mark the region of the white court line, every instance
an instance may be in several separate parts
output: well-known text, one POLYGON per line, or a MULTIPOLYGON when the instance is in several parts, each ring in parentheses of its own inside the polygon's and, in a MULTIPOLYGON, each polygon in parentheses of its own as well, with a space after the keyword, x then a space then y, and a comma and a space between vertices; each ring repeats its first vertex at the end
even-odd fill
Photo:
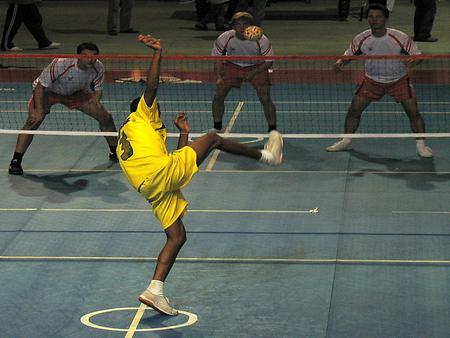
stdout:
MULTIPOLYGON (((236 107, 230 120, 227 126, 224 131, 225 134, 230 133, 241 111, 244 104, 244 102, 240 101, 236 107)), ((219 154, 220 154, 220 150, 216 149, 213 153, 210 160, 207 165, 206 170, 207 171, 211 171, 217 161, 219 154)))
MULTIPOLYGON (((289 100, 287 101, 274 101, 275 104, 299 104, 299 103, 312 105, 317 104, 349 104, 350 102, 349 100, 343 101, 316 101, 294 100, 289 100)), ((420 101, 420 105, 435 104, 446 105, 450 105, 450 101, 420 101)), ((0 100, 0 103, 19 103, 28 104, 28 100, 0 100)), ((104 103, 120 103, 129 104, 131 100, 104 100, 104 103)), ((158 102, 162 104, 179 103, 185 103, 185 101, 179 100, 163 100, 158 102)), ((191 100, 188 102, 197 103, 201 103, 210 104, 212 101, 204 100, 191 100)), ((394 105, 398 105, 398 103, 393 101, 386 101, 381 104, 394 105)), ((246 101, 247 103, 252 104, 260 104, 260 101, 252 100, 254 101, 246 101)), ((226 100, 225 103, 230 104, 237 102, 232 100, 226 100)))
POLYGON ((135 333, 141 319, 145 311, 146 306, 145 305, 141 303, 131 324, 126 334, 125 338, 129 338, 133 337, 134 333, 135 333))
MULTIPOLYGON (((336 111, 330 110, 312 110, 310 111, 306 110, 298 111, 277 109, 277 113, 279 116, 288 114, 303 115, 343 115, 347 114, 347 110, 340 110, 336 111)), ((406 114, 402 111, 367 111, 364 115, 378 115, 382 114, 385 115, 402 115, 406 114)), ((421 114, 424 115, 450 115, 450 112, 442 111, 422 111, 421 114)), ((23 113, 25 114, 24 110, 18 109, 12 109, 10 110, 1 110, 0 114, 23 113)), ((211 109, 207 110, 184 110, 188 113, 211 113, 211 109)), ((52 114, 66 113, 70 114, 70 110, 52 110, 52 114)), ((124 110, 118 110, 108 109, 108 112, 113 113, 117 113, 119 114, 124 113, 124 110)), ((260 113, 260 110, 253 110, 247 109, 245 113, 260 113)))
POLYGON ((450 214, 450 211, 425 211, 427 210, 421 211, 413 210, 411 211, 392 211, 392 213, 397 214, 450 214))
MULTIPOLYGON (((450 174, 450 171, 379 171, 375 170, 359 171, 348 171, 344 170, 340 171, 314 170, 309 171, 305 170, 247 170, 221 169, 217 169, 209 171, 203 169, 198 171, 200 173, 217 174, 225 173, 255 174, 312 174, 325 175, 336 174, 343 175, 380 174, 403 175, 446 175, 450 174)), ((25 171, 32 173, 77 173, 82 172, 86 173, 109 172, 121 172, 121 169, 28 169, 25 171)), ((0 169, 0 172, 7 172, 9 169, 0 169)))
MULTIPOLYGON (((282 135, 284 139, 315 139, 319 138, 324 139, 349 138, 354 139, 380 139, 393 138, 397 139, 412 138, 448 138, 449 133, 370 133, 348 134, 315 134, 311 133, 303 134, 295 134, 290 133, 282 135)), ((36 135, 61 136, 80 136, 84 137, 89 136, 118 136, 117 132, 85 131, 66 131, 44 130, 33 130, 11 129, 0 129, 0 136, 4 134, 31 134, 36 135)), ((230 133, 227 131, 221 134, 222 137, 233 138, 262 138, 267 137, 267 133, 230 133)), ((191 133, 190 137, 197 137, 204 136, 206 133, 191 133)), ((167 137, 179 137, 179 133, 168 133, 167 137)))
MULTIPOLYGON (((339 264, 343 265, 348 264, 370 264, 375 265, 380 264, 393 265, 397 264, 410 265, 450 265, 450 260, 433 260, 411 259, 347 259, 325 258, 321 259, 309 258, 242 258, 233 257, 231 258, 225 257, 207 257, 203 258, 197 257, 178 257, 176 262, 195 263, 199 262, 214 263, 258 263, 281 264, 339 264)), ((0 261, 15 261, 19 260, 26 261, 78 261, 87 262, 91 261, 104 262, 116 262, 120 261, 129 262, 156 262, 158 257, 118 257, 108 256, 104 257, 100 256, 0 256, 0 261)))
MULTIPOLYGON (((26 212, 33 211, 56 212, 149 212, 150 209, 121 209, 97 208, 99 209, 93 208, 0 208, 0 211, 9 211, 26 212)), ((288 214, 319 214, 319 208, 315 207, 317 208, 306 210, 222 210, 218 209, 206 210, 199 210, 197 209, 189 210, 190 213, 265 213, 288 214)))

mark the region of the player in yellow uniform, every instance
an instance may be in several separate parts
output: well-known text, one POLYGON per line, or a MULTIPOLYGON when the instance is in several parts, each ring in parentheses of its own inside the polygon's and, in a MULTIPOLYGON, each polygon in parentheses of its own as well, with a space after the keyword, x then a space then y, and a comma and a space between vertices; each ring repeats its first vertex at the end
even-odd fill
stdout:
POLYGON ((235 154, 252 158, 273 165, 281 164, 283 143, 281 135, 275 130, 270 132, 268 141, 262 150, 253 149, 242 144, 225 139, 214 133, 207 134, 188 144, 188 136, 190 129, 185 112, 178 114, 174 122, 180 133, 177 150, 169 153, 165 144, 167 132, 163 122, 161 121, 159 107, 156 96, 159 82, 161 56, 162 52, 161 41, 149 35, 139 35, 138 40, 143 43, 154 51, 147 78, 147 87, 143 96, 134 100, 130 107, 131 112, 121 129, 117 151, 120 165, 131 185, 151 203, 154 214, 160 221, 167 237, 166 242, 159 255, 151 283, 145 291, 139 296, 139 300, 143 303, 166 315, 175 315, 179 313, 169 303, 163 292, 163 284, 174 262, 179 251, 186 240, 186 234, 182 218, 186 211, 188 204, 179 190, 188 185, 199 166, 212 150, 216 149, 235 154))

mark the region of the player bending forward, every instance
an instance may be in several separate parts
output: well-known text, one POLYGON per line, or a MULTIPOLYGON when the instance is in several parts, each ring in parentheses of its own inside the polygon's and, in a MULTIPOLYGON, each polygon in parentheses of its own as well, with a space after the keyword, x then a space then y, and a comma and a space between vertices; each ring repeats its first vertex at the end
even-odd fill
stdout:
MULTIPOLYGON (((28 117, 22 129, 27 130, 37 130, 54 104, 60 103, 71 109, 76 109, 97 120, 101 131, 110 132, 116 131, 113 119, 101 103, 102 89, 104 78, 104 66, 98 59, 99 50, 96 44, 90 43, 82 43, 76 49, 81 58, 56 58, 47 66, 33 83, 33 93, 28 106, 28 117)), ((23 156, 34 138, 32 134, 19 134, 16 145, 14 154, 9 167, 9 174, 16 175, 23 175, 23 170, 21 165, 23 156)), ((117 136, 105 136, 110 149, 109 159, 116 160, 117 136)))
POLYGON ((163 288, 164 282, 181 248, 186 240, 186 233, 182 218, 186 212, 188 203, 184 198, 180 190, 188 185, 201 164, 212 150, 217 149, 238 155, 249 157, 271 165, 278 165, 282 163, 282 153, 283 143, 281 135, 276 131, 272 131, 269 135, 269 139, 263 150, 257 150, 223 138, 214 133, 207 134, 197 139, 193 143, 188 143, 188 136, 190 129, 185 112, 178 114, 174 122, 180 132, 177 151, 168 152, 165 144, 167 133, 165 126, 160 117, 159 107, 156 96, 159 82, 161 57, 162 51, 161 41, 149 35, 139 35, 137 39, 154 51, 147 78, 147 87, 143 96, 134 100, 130 107, 131 113, 120 130, 117 150, 120 166, 132 186, 150 202, 154 213, 161 223, 167 237, 166 242, 159 255, 151 282, 147 289, 138 297, 141 302, 164 314, 173 316, 179 313, 169 303, 164 294, 163 288))
MULTIPOLYGON (((396 101, 401 103, 410 121, 410 127, 413 133, 425 133, 425 123, 418 110, 415 91, 408 73, 408 66, 412 66, 414 62, 407 64, 401 60, 365 60, 365 77, 355 93, 345 119, 345 133, 354 133, 358 128, 363 110, 373 101, 377 101, 387 94, 393 97, 396 101)), ((345 56, 356 55, 417 55, 422 54, 412 39, 402 32, 391 28, 386 28, 386 23, 389 16, 389 10, 382 5, 374 3, 368 6, 368 21, 370 29, 358 34, 352 41, 350 46, 345 52, 345 56)), ((344 151, 351 148, 352 138, 345 138, 326 148, 328 152, 344 151)), ((432 149, 426 146, 423 138, 416 138, 416 149, 419 156, 428 158, 433 156, 432 149)), ((349 60, 340 59, 336 62, 335 69, 340 71, 349 60)))

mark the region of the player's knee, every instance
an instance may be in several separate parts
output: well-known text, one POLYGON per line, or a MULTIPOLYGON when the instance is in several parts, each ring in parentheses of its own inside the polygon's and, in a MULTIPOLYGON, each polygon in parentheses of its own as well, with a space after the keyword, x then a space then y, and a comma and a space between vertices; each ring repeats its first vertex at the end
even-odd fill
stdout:
POLYGON ((172 235, 170 239, 174 245, 180 248, 184 245, 187 240, 186 233, 184 232, 180 232, 173 236, 172 235))
POLYGON ((219 148, 223 141, 223 138, 215 133, 209 133, 208 135, 207 133, 208 140, 214 149, 215 148, 219 148))

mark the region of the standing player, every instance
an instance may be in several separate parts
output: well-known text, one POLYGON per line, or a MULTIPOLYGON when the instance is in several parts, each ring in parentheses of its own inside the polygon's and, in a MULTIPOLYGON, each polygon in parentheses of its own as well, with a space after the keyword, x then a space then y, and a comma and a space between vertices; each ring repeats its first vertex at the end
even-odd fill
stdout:
MULTIPOLYGON (((373 101, 377 101, 387 94, 393 97, 396 101, 401 103, 410 121, 411 130, 415 133, 425 133, 425 123, 418 111, 417 102, 415 91, 408 74, 408 65, 402 60, 365 60, 365 77, 355 93, 345 119, 345 133, 354 133, 358 128, 363 110, 373 101)), ((417 55, 421 54, 415 43, 403 32, 386 27, 386 22, 389 16, 389 11, 382 5, 374 3, 368 6, 368 22, 371 29, 358 34, 352 41, 350 46, 343 55, 417 55)), ((417 138, 416 143, 416 149, 419 156, 428 158, 433 156, 432 149, 426 146, 423 138, 417 138)), ((326 148, 329 152, 343 151, 351 148, 351 138, 345 138, 326 148)), ((341 70, 348 60, 339 59, 334 66, 337 71, 341 70)))
MULTIPOLYGON (((33 93, 28 106, 28 117, 22 129, 27 130, 37 130, 53 105, 59 103, 64 105, 70 109, 76 109, 90 116, 98 121, 101 131, 110 132, 115 132, 116 128, 112 117, 106 110, 100 101, 102 94, 102 86, 104 79, 104 66, 97 58, 99 51, 98 47, 92 43, 82 43, 77 48, 77 53, 82 57, 78 58, 58 58, 53 60, 51 64, 47 66, 33 83, 33 93)), ((23 170, 21 164, 23 156, 33 139, 33 134, 19 134, 14 154, 9 169, 9 174, 16 175, 23 175, 23 170)), ((116 160, 117 136, 105 136, 110 149, 110 160, 116 160)))
POLYGON ((212 150, 217 149, 227 152, 252 158, 268 164, 277 165, 282 163, 282 150, 283 142, 280 134, 275 130, 270 133, 269 138, 264 150, 259 150, 225 139, 214 133, 209 133, 188 144, 188 136, 190 129, 185 112, 178 114, 174 122, 180 132, 177 151, 168 152, 165 144, 167 133, 165 126, 160 117, 159 105, 156 96, 159 83, 160 67, 162 48, 160 40, 148 35, 139 35, 138 40, 154 50, 152 61, 147 75, 147 87, 143 96, 134 100, 130 107, 131 112, 120 131, 119 144, 117 150, 120 165, 131 185, 147 199, 152 206, 153 212, 160 222, 166 234, 167 240, 158 257, 152 280, 147 289, 139 296, 139 300, 143 303, 166 315, 177 315, 178 311, 171 306, 164 294, 163 288, 164 282, 181 248, 186 240, 186 234, 182 218, 186 212, 188 203, 184 198, 180 190, 188 185, 201 164, 212 150))
MULTIPOLYGON (((222 120, 225 108, 224 101, 229 92, 233 88, 239 88, 244 81, 250 82, 256 90, 259 99, 263 107, 265 116, 268 124, 268 131, 276 130, 276 109, 270 96, 270 80, 268 72, 272 65, 272 62, 254 61, 229 61, 225 62, 221 60, 215 63, 216 87, 212 105, 212 110, 214 122, 214 128, 217 132, 222 130, 222 120)), ((215 42, 212 51, 212 56, 273 56, 274 54, 272 46, 268 38, 264 34, 258 41, 252 41, 245 39, 244 34, 245 29, 253 23, 253 16, 246 12, 236 12, 231 19, 233 29, 225 32, 220 35, 215 42)))

